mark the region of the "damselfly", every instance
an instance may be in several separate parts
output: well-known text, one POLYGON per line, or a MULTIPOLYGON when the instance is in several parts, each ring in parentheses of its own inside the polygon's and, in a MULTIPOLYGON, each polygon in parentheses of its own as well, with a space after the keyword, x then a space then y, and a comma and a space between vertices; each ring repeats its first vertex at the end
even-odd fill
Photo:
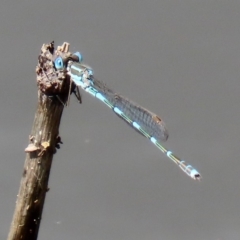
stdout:
POLYGON ((190 165, 176 156, 169 150, 160 144, 160 141, 166 141, 168 137, 168 132, 166 128, 164 123, 160 117, 146 109, 142 107, 123 96, 116 93, 100 81, 95 78, 93 74, 92 68, 82 63, 82 58, 81 53, 77 52, 74 54, 74 58, 64 59, 60 56, 56 58, 54 62, 56 69, 60 70, 62 69, 66 70, 71 79, 75 84, 101 101, 114 111, 117 115, 124 120, 131 126, 148 139, 158 148, 170 159, 175 163, 189 176, 195 180, 200 180, 201 176, 199 172, 194 168, 190 165), (79 61, 75 61, 76 58, 79 61))

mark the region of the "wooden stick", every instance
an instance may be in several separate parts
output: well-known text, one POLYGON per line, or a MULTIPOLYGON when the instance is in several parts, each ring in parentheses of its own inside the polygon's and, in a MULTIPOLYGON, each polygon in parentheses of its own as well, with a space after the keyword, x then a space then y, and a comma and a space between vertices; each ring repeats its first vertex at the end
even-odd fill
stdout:
POLYGON ((37 74, 38 92, 38 104, 32 129, 28 147, 25 150, 26 156, 23 173, 17 198, 15 210, 8 238, 8 240, 33 240, 37 239, 46 192, 48 191, 48 181, 50 173, 53 155, 56 151, 56 147, 59 148, 59 143, 62 141, 58 135, 60 122, 64 106, 68 98, 68 93, 70 85, 70 81, 68 76, 64 75, 66 73, 57 71, 53 65, 54 54, 69 54, 68 52, 69 44, 65 43, 54 52, 54 42, 50 44, 44 44, 39 59, 39 63, 36 70, 37 74))

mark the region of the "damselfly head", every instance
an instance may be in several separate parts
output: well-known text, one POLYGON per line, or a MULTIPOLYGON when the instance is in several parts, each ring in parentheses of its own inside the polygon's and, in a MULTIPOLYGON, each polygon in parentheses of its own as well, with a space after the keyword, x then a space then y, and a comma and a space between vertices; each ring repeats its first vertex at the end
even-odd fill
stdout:
POLYGON ((69 61, 81 63, 83 59, 83 58, 80 52, 74 52, 76 53, 64 57, 62 56, 57 56, 54 61, 53 60, 56 69, 58 70, 62 70, 67 67, 69 61))

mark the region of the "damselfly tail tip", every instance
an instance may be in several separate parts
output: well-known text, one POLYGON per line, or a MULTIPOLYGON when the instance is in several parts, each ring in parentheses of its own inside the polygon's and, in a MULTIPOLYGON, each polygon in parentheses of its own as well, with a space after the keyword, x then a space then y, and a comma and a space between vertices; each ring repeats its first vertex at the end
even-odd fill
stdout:
POLYGON ((193 176, 191 177, 195 180, 196 180, 200 181, 202 178, 200 174, 198 173, 193 176))
POLYGON ((194 176, 194 180, 196 180, 200 181, 202 178, 203 177, 199 174, 197 174, 194 176))
POLYGON ((189 176, 195 180, 196 180, 200 181, 202 177, 201 176, 199 172, 195 169, 192 169, 190 173, 189 172, 189 176))

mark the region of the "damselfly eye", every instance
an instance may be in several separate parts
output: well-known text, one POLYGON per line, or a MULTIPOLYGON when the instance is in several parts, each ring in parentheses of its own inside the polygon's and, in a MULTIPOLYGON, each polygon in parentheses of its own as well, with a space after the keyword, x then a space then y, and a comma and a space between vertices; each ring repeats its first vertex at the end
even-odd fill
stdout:
POLYGON ((62 69, 64 66, 62 56, 61 58, 60 56, 56 58, 54 62, 56 69, 62 69))
POLYGON ((83 61, 83 58, 80 52, 76 52, 72 55, 74 55, 78 57, 78 61, 79 63, 83 61))

